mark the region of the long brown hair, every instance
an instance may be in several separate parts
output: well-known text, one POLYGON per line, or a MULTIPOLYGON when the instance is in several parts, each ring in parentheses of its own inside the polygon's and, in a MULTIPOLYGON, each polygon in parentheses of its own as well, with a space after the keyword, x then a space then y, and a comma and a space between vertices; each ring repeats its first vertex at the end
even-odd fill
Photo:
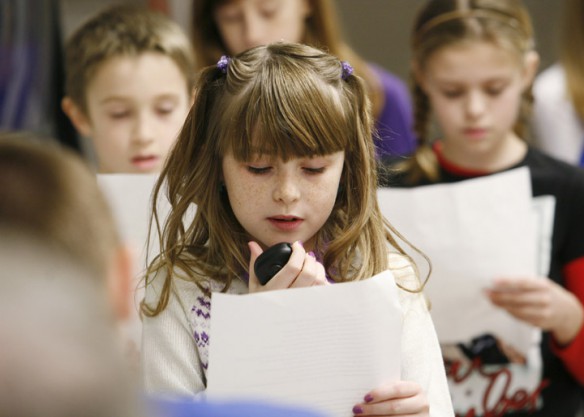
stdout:
MULTIPOLYGON (((417 68, 423 68, 431 55, 440 49, 452 45, 477 40, 489 42, 516 53, 519 58, 534 48, 533 30, 529 14, 520 0, 430 0, 418 12, 411 36, 412 57, 417 68)), ((414 106, 414 129, 419 143, 413 157, 398 168, 407 173, 411 181, 415 182, 421 178, 437 181, 439 175, 438 162, 430 146, 433 139, 430 135, 431 107, 429 99, 412 73, 411 77, 414 106)), ((527 88, 523 95, 520 115, 515 125, 514 129, 519 137, 524 138, 527 131, 527 121, 532 107, 533 99, 531 88, 527 88)))
POLYGON ((360 78, 343 72, 342 65, 338 58, 306 45, 279 43, 254 48, 231 59, 224 71, 216 66, 208 67, 201 72, 195 89, 196 95, 192 109, 156 184, 154 192, 153 219, 160 233, 161 255, 150 265, 149 278, 161 271, 166 272, 164 289, 156 306, 142 305, 142 312, 154 316, 164 309, 167 304, 172 277, 176 276, 193 281, 204 290, 203 281, 212 279, 224 284, 224 290, 247 271, 250 253, 246 244, 250 237, 237 220, 220 185, 222 160, 226 152, 232 152, 236 159, 247 160, 255 152, 277 156, 285 160, 310 155, 324 155, 344 150, 345 158, 338 197, 330 217, 316 236, 315 252, 321 258, 329 276, 338 282, 364 279, 388 268, 388 243, 403 253, 391 234, 393 230, 383 217, 377 204, 377 174, 369 102, 360 78), (156 204, 163 193, 167 196, 171 209, 162 229, 156 204), (196 212, 192 221, 185 221, 196 204, 196 212))

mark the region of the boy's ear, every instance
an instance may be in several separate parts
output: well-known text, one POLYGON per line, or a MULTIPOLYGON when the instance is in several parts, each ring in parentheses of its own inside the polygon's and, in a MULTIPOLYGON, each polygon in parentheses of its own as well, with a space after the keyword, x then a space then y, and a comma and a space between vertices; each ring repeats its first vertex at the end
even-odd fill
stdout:
POLYGON ((61 106, 63 111, 69 118, 79 134, 85 137, 91 137, 92 128, 88 118, 85 114, 75 103, 70 97, 66 96, 61 100, 61 106))
POLYGON ((121 322, 129 317, 133 301, 133 294, 134 258, 133 252, 127 245, 121 245, 115 252, 108 272, 107 281, 107 287, 108 293, 113 309, 116 318, 121 322))
POLYGON ((540 59, 539 54, 535 51, 530 51, 525 54, 524 61, 524 78, 523 76, 524 82, 524 89, 531 86, 537 73, 539 67, 540 59))

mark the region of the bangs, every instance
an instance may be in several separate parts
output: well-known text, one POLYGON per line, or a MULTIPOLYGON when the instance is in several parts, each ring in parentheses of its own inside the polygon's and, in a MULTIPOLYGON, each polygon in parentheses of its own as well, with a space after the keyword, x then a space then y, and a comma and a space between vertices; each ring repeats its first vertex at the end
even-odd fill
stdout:
POLYGON ((253 84, 236 96, 224 97, 225 109, 222 119, 219 137, 219 150, 222 155, 231 151, 235 159, 245 161, 258 154, 279 157, 285 161, 297 157, 307 157, 331 154, 342 150, 347 151, 354 147, 356 128, 350 123, 355 120, 343 112, 343 107, 354 108, 350 104, 346 106, 336 88, 320 77, 308 76, 299 72, 306 72, 306 68, 292 67, 291 61, 267 63, 253 84), (289 71, 282 71, 281 65, 290 65, 289 71))

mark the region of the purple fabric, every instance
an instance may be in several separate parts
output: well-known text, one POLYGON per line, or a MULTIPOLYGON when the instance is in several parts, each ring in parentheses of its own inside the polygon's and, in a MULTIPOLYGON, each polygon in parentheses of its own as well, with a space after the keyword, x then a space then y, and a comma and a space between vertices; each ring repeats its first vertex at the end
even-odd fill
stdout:
POLYGON ((384 105, 375 124, 379 137, 376 143, 378 157, 395 156, 401 156, 410 155, 415 150, 416 142, 412 127, 413 127, 413 120, 411 99, 406 85, 401 79, 378 66, 370 63, 369 66, 378 77, 382 85, 384 96, 384 105))

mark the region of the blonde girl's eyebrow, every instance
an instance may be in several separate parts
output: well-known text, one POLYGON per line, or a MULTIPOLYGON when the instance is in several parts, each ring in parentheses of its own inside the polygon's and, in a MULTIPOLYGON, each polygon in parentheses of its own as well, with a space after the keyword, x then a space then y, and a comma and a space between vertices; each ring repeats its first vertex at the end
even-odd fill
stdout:
MULTIPOLYGON (((458 87, 465 84, 463 82, 447 77, 435 77, 434 79, 437 85, 444 87, 458 87)), ((481 81, 482 84, 493 83, 500 83, 509 82, 510 76, 506 74, 497 74, 481 81)))
POLYGON ((271 10, 272 10, 280 5, 281 1, 279 0, 262 0, 259 2, 259 6, 262 8, 267 8, 271 10))
POLYGON ((127 103, 131 101, 131 99, 127 97, 117 95, 119 96, 108 96, 104 98, 99 101, 100 104, 119 103, 127 103))

